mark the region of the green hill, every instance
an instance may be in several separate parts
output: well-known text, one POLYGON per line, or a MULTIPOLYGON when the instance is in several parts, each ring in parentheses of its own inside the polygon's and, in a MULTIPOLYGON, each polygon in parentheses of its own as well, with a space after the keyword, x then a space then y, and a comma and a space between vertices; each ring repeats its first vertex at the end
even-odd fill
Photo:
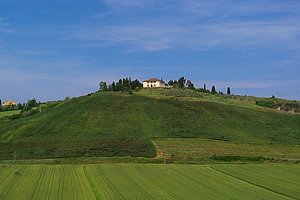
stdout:
POLYGON ((257 105, 257 98, 214 95, 187 90, 171 89, 149 89, 136 92, 132 95, 124 92, 100 92, 90 95, 63 101, 54 104, 43 111, 32 116, 13 120, 0 120, 0 159, 56 158, 61 157, 102 156, 121 156, 154 157, 157 151, 151 139, 164 138, 205 138, 215 140, 220 140, 242 144, 267 144, 300 145, 300 114, 288 114, 282 111, 277 111, 257 105))

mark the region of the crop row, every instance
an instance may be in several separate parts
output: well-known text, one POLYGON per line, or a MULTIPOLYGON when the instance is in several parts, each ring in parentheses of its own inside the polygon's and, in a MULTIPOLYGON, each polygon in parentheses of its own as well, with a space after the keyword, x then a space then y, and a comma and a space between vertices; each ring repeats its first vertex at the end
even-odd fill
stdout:
POLYGON ((0 165, 0 199, 28 199, 32 200, 37 199, 93 199, 263 199, 280 199, 299 198, 300 165, 206 165, 164 165, 142 164, 103 164, 100 165, 0 165))

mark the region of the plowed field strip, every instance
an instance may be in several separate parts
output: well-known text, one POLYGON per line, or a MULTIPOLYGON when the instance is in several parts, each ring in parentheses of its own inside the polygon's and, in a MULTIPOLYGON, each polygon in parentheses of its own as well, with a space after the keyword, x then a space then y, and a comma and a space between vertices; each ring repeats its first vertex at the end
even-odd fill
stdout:
POLYGON ((214 170, 225 175, 233 178, 244 182, 257 187, 263 189, 274 193, 282 196, 285 197, 293 199, 297 199, 299 198, 295 198, 286 194, 279 192, 263 186, 261 186, 257 184, 250 182, 246 180, 230 174, 224 172, 214 168, 211 168, 214 170))
POLYGON ((91 200, 96 199, 117 199, 143 199, 147 200, 158 199, 182 199, 187 200, 192 199, 241 199, 245 200, 260 199, 299 199, 300 165, 252 165, 248 164, 244 165, 178 165, 174 164, 170 165, 154 164, 91 164, 89 165, 11 165, 0 166, 0 199, 20 199, 29 200, 44 199, 48 200, 57 199, 91 200))

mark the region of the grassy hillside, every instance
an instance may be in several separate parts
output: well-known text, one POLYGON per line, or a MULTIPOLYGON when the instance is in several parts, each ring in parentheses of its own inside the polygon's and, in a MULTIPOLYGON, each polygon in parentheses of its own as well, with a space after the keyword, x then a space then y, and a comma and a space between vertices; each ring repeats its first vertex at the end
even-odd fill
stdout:
POLYGON ((259 106, 251 100, 241 100, 234 97, 224 97, 183 90, 143 90, 132 95, 120 92, 102 92, 91 95, 64 101, 48 108, 42 112, 29 117, 8 121, 0 121, 0 159, 44 158, 59 157, 84 156, 137 156, 152 157, 156 155, 156 150, 150 139, 155 138, 193 137, 214 139, 241 143, 264 144, 268 143, 291 144, 300 144, 300 115, 294 115, 283 112, 277 112, 271 109, 259 106))

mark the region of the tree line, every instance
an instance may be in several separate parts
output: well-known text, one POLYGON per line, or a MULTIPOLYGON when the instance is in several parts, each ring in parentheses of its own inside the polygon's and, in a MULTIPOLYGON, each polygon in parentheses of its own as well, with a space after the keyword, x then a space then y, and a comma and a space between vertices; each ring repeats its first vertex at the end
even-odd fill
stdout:
POLYGON ((106 84, 108 83, 104 81, 101 81, 99 85, 100 87, 100 91, 126 91, 139 90, 141 89, 143 85, 137 79, 133 80, 132 81, 130 76, 129 78, 122 78, 118 80, 120 81, 114 81, 110 84, 106 84))
POLYGON ((194 85, 191 80, 187 80, 185 77, 181 77, 177 80, 170 80, 167 85, 170 86, 174 87, 175 88, 187 88, 193 90, 197 89, 194 86, 194 85))
MULTIPOLYGON (((118 80, 120 81, 114 81, 110 84, 106 84, 108 83, 104 81, 101 81, 99 85, 100 89, 100 91, 127 91, 132 92, 133 90, 137 91, 141 89, 144 85, 136 79, 132 81, 130 76, 129 78, 122 78, 118 80)), ((169 86, 175 88, 181 88, 181 89, 185 88, 196 91, 207 93, 224 95, 224 93, 220 91, 217 91, 216 86, 212 86, 211 90, 207 89, 206 84, 202 85, 204 87, 196 88, 191 80, 184 78, 186 77, 181 77, 177 80, 173 80, 167 81, 169 82, 164 85, 169 86)), ((232 88, 228 87, 227 87, 226 95, 231 95, 231 89, 232 88)))
MULTIPOLYGON (((224 93, 220 91, 217 91, 216 86, 212 86, 211 90, 207 89, 206 84, 202 85, 204 86, 200 88, 195 88, 195 87, 191 80, 189 80, 184 77, 181 77, 177 80, 170 80, 167 85, 176 88, 185 88, 190 89, 196 91, 207 93, 216 94, 224 95, 224 93)), ((231 88, 229 87, 227 87, 226 95, 231 95, 231 88)))

